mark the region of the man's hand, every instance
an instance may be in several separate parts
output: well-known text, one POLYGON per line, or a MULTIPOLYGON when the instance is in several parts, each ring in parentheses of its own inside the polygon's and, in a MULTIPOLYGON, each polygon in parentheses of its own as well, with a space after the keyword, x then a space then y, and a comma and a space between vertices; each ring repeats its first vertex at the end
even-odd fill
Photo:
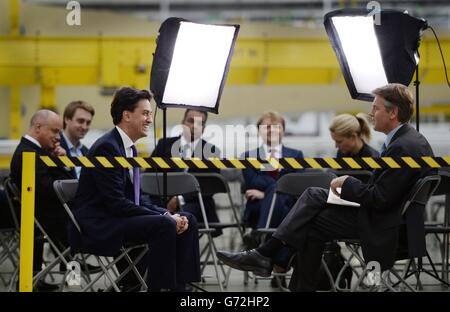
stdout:
POLYGON ((59 142, 57 143, 56 143, 54 148, 50 153, 51 155, 56 156, 66 156, 67 154, 65 149, 61 147, 59 142))
POLYGON ((245 192, 245 196, 247 200, 263 199, 265 194, 263 194, 265 193, 256 189, 250 189, 245 192))
POLYGON ((330 184, 331 191, 337 196, 340 197, 340 193, 337 190, 337 188, 342 188, 343 185, 345 180, 349 177, 348 175, 344 175, 344 176, 339 177, 332 180, 330 184))
POLYGON ((188 221, 187 217, 183 216, 180 216, 179 214, 175 214, 170 216, 176 221, 176 230, 177 234, 181 234, 188 229, 188 221))
POLYGON ((174 213, 176 213, 177 212, 179 207, 178 206, 177 198, 174 196, 167 202, 167 206, 166 206, 169 212, 174 213))

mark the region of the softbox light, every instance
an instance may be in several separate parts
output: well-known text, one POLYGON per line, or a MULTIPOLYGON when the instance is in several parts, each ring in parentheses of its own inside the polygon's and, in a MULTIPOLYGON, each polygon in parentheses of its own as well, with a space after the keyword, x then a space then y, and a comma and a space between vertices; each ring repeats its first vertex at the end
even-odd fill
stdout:
POLYGON ((218 108, 221 95, 226 79, 235 43, 239 29, 239 25, 216 25, 195 23, 179 18, 172 17, 164 21, 159 30, 156 49, 152 65, 150 81, 150 88, 154 95, 156 102, 159 108, 175 107, 190 108, 218 113, 218 108))
POLYGON ((324 25, 330 41, 336 54, 348 88, 353 99, 372 101, 373 97, 371 91, 388 83, 400 83, 409 86, 419 61, 418 49, 422 31, 428 27, 425 20, 412 17, 406 13, 394 10, 382 10, 374 14, 364 9, 344 9, 330 12, 324 16, 324 25))

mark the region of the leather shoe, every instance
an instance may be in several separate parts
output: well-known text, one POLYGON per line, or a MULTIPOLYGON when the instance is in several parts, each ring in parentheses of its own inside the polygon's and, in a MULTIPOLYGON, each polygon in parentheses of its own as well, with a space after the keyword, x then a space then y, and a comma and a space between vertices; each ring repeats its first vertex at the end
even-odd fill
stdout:
POLYGON ((51 292, 55 291, 59 289, 59 286, 54 284, 50 284, 45 282, 41 280, 39 280, 36 284, 34 288, 34 291, 39 292, 51 292))
POLYGON ((269 277, 271 275, 272 267, 272 263, 270 258, 263 256, 257 251, 253 248, 252 250, 235 253, 231 253, 223 251, 218 251, 217 256, 223 263, 235 269, 246 271, 252 271, 256 275, 265 277, 269 277))

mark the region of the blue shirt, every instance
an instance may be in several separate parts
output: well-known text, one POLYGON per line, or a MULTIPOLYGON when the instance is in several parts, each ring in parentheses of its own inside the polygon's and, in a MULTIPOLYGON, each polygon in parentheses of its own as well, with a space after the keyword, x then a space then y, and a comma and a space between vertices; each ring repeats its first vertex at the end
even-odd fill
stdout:
POLYGON ((386 149, 388 148, 389 144, 390 142, 391 144, 392 139, 397 132, 404 124, 400 124, 400 125, 393 129, 387 134, 386 139, 381 147, 380 154, 383 154, 386 149))
MULTIPOLYGON (((83 156, 82 149, 81 151, 82 146, 81 142, 76 146, 75 147, 65 134, 63 131, 62 134, 63 135, 66 142, 69 150, 65 152, 67 152, 73 157, 83 156)), ((81 167, 76 167, 74 168, 77 176, 77 179, 79 179, 81 171, 81 167)))
MULTIPOLYGON (((384 143, 385 149, 388 147, 392 139, 395 134, 404 124, 401 124, 395 128, 388 133, 384 143)), ((382 153, 383 151, 383 146, 382 148, 382 153)))

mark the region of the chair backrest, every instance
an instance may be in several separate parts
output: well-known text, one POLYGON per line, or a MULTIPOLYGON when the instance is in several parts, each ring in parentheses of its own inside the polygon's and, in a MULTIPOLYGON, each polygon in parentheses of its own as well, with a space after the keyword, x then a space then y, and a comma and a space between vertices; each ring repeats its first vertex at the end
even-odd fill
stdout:
MULTIPOLYGON (((167 196, 181 195, 200 192, 200 186, 196 178, 192 174, 185 172, 168 172, 167 175, 167 196)), ((163 196, 163 173, 142 173, 141 176, 141 188, 144 193, 155 196, 163 196)))
POLYGON ((307 171, 291 173, 284 175, 277 181, 276 191, 272 199, 266 224, 265 228, 267 229, 271 227, 270 226, 271 221, 276 202, 277 194, 285 194, 294 196, 298 196, 302 195, 305 190, 310 187, 320 187, 328 189, 332 180, 337 176, 328 171, 314 170, 307 171))
POLYGON ((193 173, 199 184, 203 196, 207 195, 208 196, 221 193, 229 193, 230 191, 228 184, 224 177, 219 174, 215 173, 193 173))
POLYGON ((403 205, 402 215, 404 215, 408 208, 414 203, 425 206, 430 198, 433 194, 439 185, 441 178, 439 175, 431 175, 423 178, 419 179, 411 190, 408 196, 403 205))
POLYGON ((364 183, 367 183, 372 175, 372 172, 368 170, 331 170, 329 171, 335 174, 335 175, 339 177, 339 176, 348 175, 354 177, 358 179, 364 183))
POLYGON ((8 202, 9 210, 14 227, 18 230, 19 228, 19 219, 17 213, 19 213, 20 209, 20 200, 21 202, 20 194, 17 187, 12 181, 11 177, 6 177, 4 180, 4 188, 6 196, 8 202))
POLYGON ((74 199, 78 188, 78 183, 79 183, 77 179, 70 179, 66 180, 54 180, 53 187, 58 198, 66 211, 66 212, 73 223, 79 232, 81 233, 81 229, 72 212, 69 206, 69 202, 74 199))
POLYGON ((438 173, 441 178, 441 182, 440 182, 438 187, 433 194, 436 195, 444 195, 450 194, 450 168, 441 168, 443 169, 439 169, 438 173))
POLYGON ((331 172, 325 171, 306 171, 302 172, 291 173, 284 175, 277 181, 276 192, 279 193, 297 196, 299 196, 309 187, 320 187, 328 189, 332 180, 337 176, 331 172))
MULTIPOLYGON (((196 178, 191 174, 187 172, 169 172, 167 175, 167 185, 166 196, 172 196, 196 193, 198 198, 205 228, 208 230, 210 229, 201 193, 200 186, 196 178)), ((144 193, 155 196, 163 196, 163 173, 143 173, 141 176, 141 188, 144 193)))

